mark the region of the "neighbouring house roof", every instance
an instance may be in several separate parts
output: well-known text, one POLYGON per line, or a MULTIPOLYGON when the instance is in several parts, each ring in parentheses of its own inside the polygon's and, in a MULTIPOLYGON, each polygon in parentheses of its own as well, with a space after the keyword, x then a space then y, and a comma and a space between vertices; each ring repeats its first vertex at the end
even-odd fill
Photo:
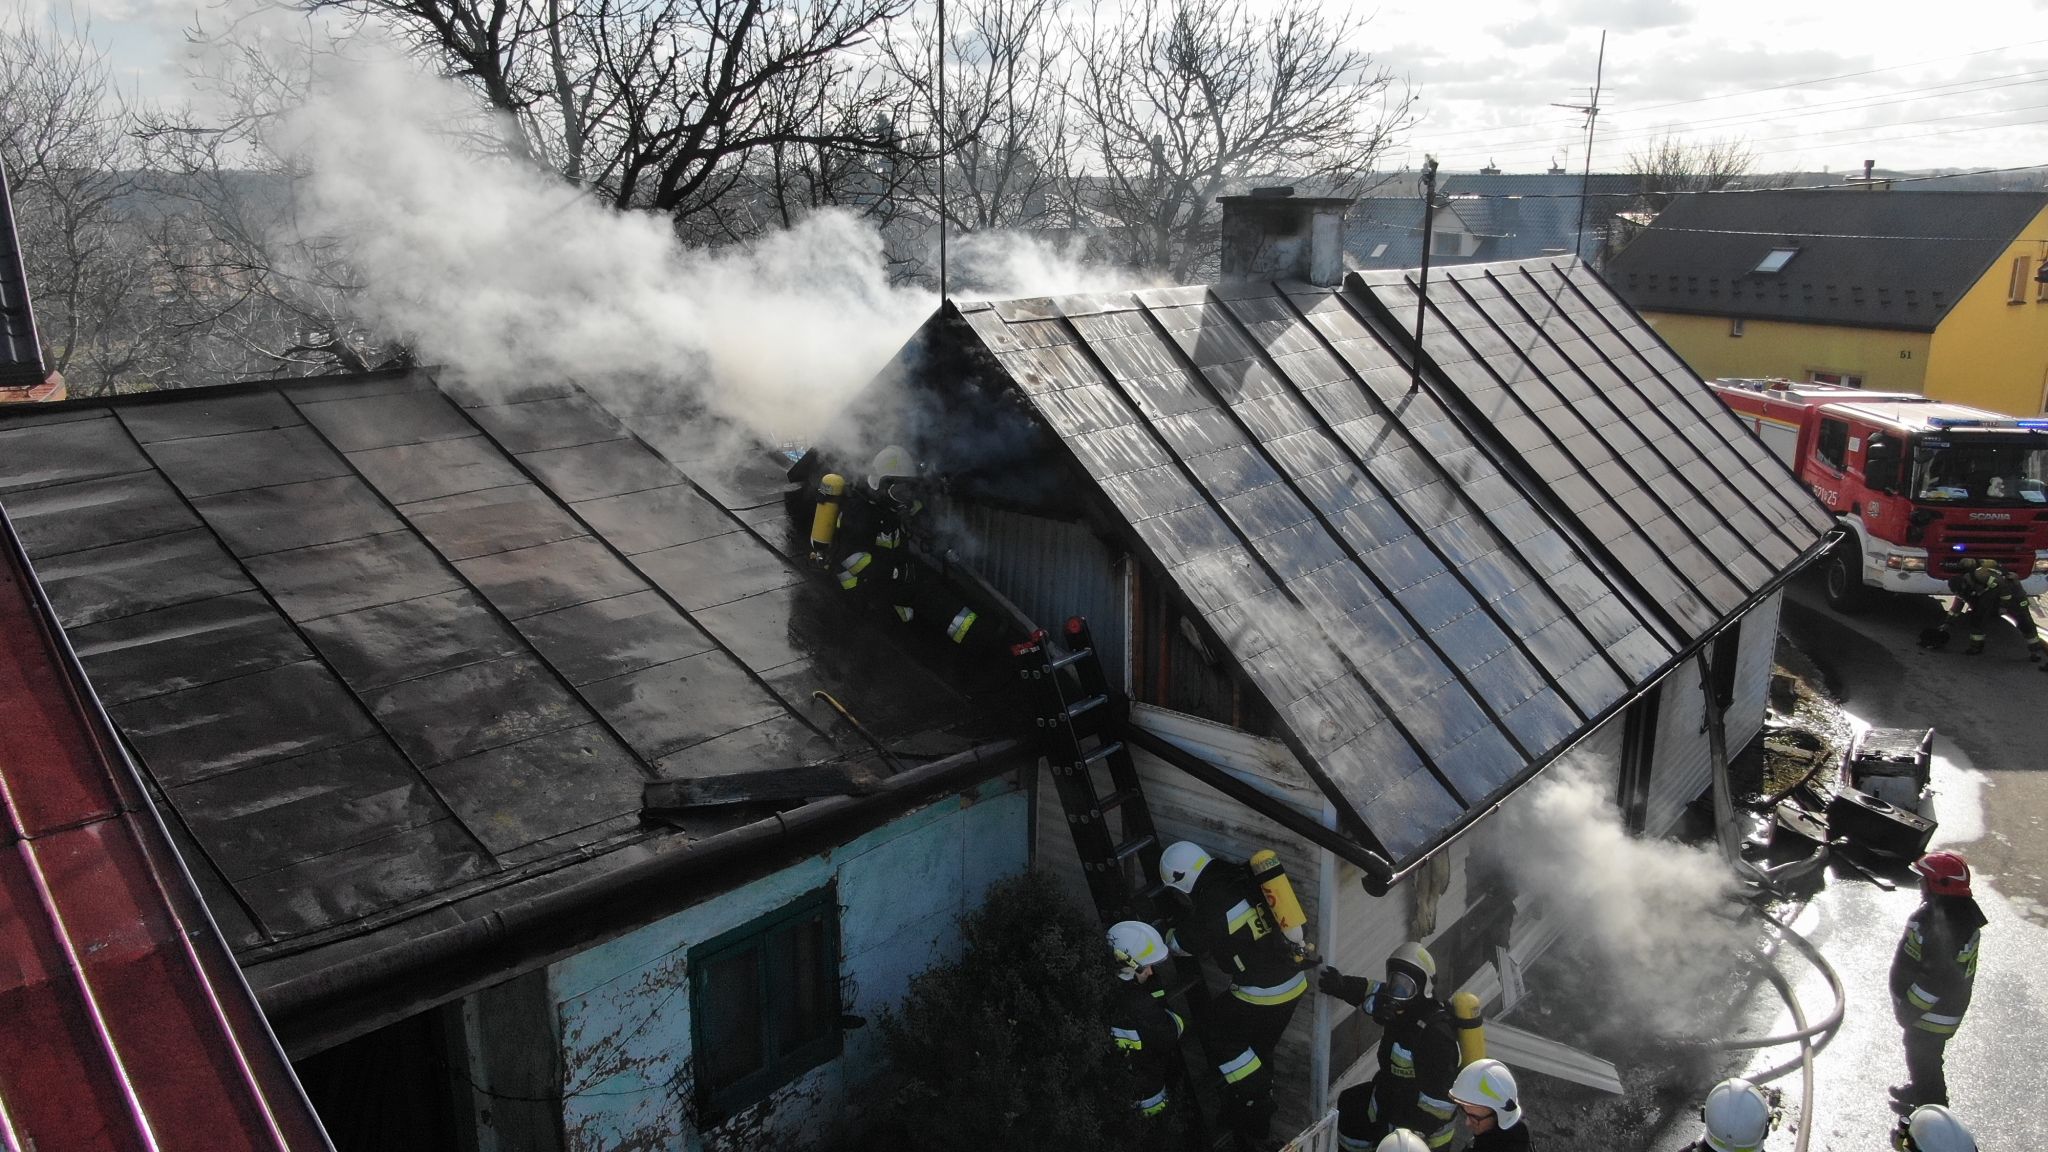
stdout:
POLYGON ((49 399, 49 390, 45 385, 46 371, 29 297, 29 291, 4 169, 0 169, 0 401, 49 399))
POLYGON ((154 812, 139 780, 76 665, 4 518, 0 521, 0 843, 0 1123, 7 1148, 139 1148, 314 1152, 329 1147, 320 1126, 154 812))
POLYGON ((1022 472, 1047 459, 1066 479, 1009 475, 1009 493, 1089 494, 1094 522, 1160 571, 1244 680, 1274 709, 1280 733, 1338 809, 1345 829, 1397 867, 1414 861, 1593 727, 1814 554, 1831 520, 1683 364, 1583 264, 1561 260, 1449 268, 1432 281, 1426 369, 1411 387, 1412 273, 1354 274, 1339 292, 1294 284, 1243 283, 947 306, 880 380, 913 398, 915 450, 941 467, 1022 472), (1020 420, 1037 431, 1044 444, 1012 435, 1020 420))
MULTIPOLYGON (((1466 233, 1482 238, 1478 249, 1470 255, 1456 256, 1440 251, 1432 252, 1432 264, 1460 264, 1536 258, 1578 250, 1587 259, 1598 251, 1609 217, 1627 205, 1640 186, 1640 178, 1629 174, 1594 174, 1584 180, 1578 175, 1518 174, 1463 174, 1444 177, 1437 191, 1444 208, 1465 225, 1466 233), (1582 185, 1586 203, 1585 242, 1580 244, 1579 213, 1582 185)), ((1420 199, 1412 193, 1404 197, 1369 196, 1360 200, 1347 219, 1345 246, 1351 265, 1362 269, 1398 269, 1418 266, 1421 260, 1420 199)))
POLYGON ((167 814, 207 901, 260 995, 507 906, 749 822, 794 802, 769 786, 778 771, 875 755, 811 695, 825 689, 907 759, 942 757, 969 748, 981 730, 978 710, 878 624, 847 610, 837 587, 802 564, 773 468, 726 468, 696 450, 679 420, 661 432, 666 458, 572 385, 508 397, 446 391, 420 373, 219 388, 0 413, 0 495, 88 673, 167 814), (725 803, 643 820, 643 788, 651 782, 736 777, 725 803), (746 803, 752 778, 774 802, 746 803))
POLYGON ((1931 332, 2048 203, 2048 194, 2014 192, 1818 190, 1772 190, 1679 196, 1608 264, 1607 277, 1624 299, 1637 309, 1931 332), (1775 250, 1794 250, 1779 272, 1756 271, 1775 250))

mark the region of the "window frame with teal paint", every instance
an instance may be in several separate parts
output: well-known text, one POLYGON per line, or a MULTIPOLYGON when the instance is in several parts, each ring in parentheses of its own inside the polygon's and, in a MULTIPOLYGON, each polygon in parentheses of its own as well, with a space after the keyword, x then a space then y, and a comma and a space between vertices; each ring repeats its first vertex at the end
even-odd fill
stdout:
POLYGON ((801 895, 776 910, 691 948, 688 955, 694 1090, 700 1118, 705 1124, 717 1124, 762 1100, 805 1073, 839 1056, 842 1050, 839 905, 833 885, 801 895), (754 1031, 752 1067, 737 1073, 719 1067, 718 1058, 733 1056, 751 1016, 754 1031), (794 1009, 800 1013, 807 978, 815 1001, 810 1029, 784 1035, 794 1009), (751 979, 751 1002, 728 1000, 716 1004, 721 982, 743 986, 751 979), (820 926, 812 957, 801 956, 798 934, 812 923, 820 926), (750 958, 752 970, 720 978, 721 968, 750 958), (740 1013, 723 1029, 715 1021, 721 1010, 740 1013))

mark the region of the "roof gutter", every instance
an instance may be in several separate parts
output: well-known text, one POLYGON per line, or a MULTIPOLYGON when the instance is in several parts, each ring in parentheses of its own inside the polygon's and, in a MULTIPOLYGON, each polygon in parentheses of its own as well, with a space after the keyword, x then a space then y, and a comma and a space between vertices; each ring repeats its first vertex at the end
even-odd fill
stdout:
POLYGON ((1035 756, 1035 748, 1019 737, 993 740, 890 777, 869 794, 821 799, 655 855, 581 883, 533 895, 438 931, 260 988, 257 996, 295 1057, 301 1057, 650 923, 770 870, 774 861, 831 847, 845 828, 897 815, 935 797, 975 785, 1035 756))

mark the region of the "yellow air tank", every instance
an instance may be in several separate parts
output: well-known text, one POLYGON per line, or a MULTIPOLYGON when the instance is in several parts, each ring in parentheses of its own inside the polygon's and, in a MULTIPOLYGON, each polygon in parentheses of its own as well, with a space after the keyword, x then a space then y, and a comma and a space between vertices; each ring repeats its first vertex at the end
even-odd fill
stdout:
POLYGON ((1254 854, 1249 861, 1251 873, 1283 934, 1298 952, 1306 953, 1312 947, 1305 942, 1306 917, 1290 881, 1277 855, 1273 850, 1265 849, 1254 854))
POLYGON ((846 487, 845 477, 836 474, 827 474, 820 478, 815 494, 816 506, 810 534, 810 560, 821 567, 829 562, 829 557, 839 518, 840 502, 846 487))
POLYGON ((1449 1003, 1458 1035, 1461 1067, 1486 1058, 1486 1048, 1480 999, 1471 992, 1459 992, 1452 996, 1449 1003))

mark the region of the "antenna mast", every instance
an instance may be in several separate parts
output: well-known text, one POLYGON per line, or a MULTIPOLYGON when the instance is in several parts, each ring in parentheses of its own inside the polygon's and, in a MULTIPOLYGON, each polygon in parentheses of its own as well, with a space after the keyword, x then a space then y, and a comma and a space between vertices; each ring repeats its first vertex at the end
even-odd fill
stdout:
POLYGON ((1583 248, 1587 193, 1593 154, 1593 144, 1604 71, 1604 51, 1606 32, 1602 29, 1596 65, 1596 76, 1589 103, 1583 105, 1559 104, 1551 105, 1582 113, 1585 118, 1586 143, 1577 221, 1577 234, 1574 253, 1583 259, 1583 248))
POLYGON ((946 43, 946 0, 937 0, 937 110, 938 176, 937 191, 939 222, 939 285, 942 305, 948 297, 947 253, 948 227, 946 204, 946 170, 948 162, 946 140, 946 88, 945 65, 946 43))

